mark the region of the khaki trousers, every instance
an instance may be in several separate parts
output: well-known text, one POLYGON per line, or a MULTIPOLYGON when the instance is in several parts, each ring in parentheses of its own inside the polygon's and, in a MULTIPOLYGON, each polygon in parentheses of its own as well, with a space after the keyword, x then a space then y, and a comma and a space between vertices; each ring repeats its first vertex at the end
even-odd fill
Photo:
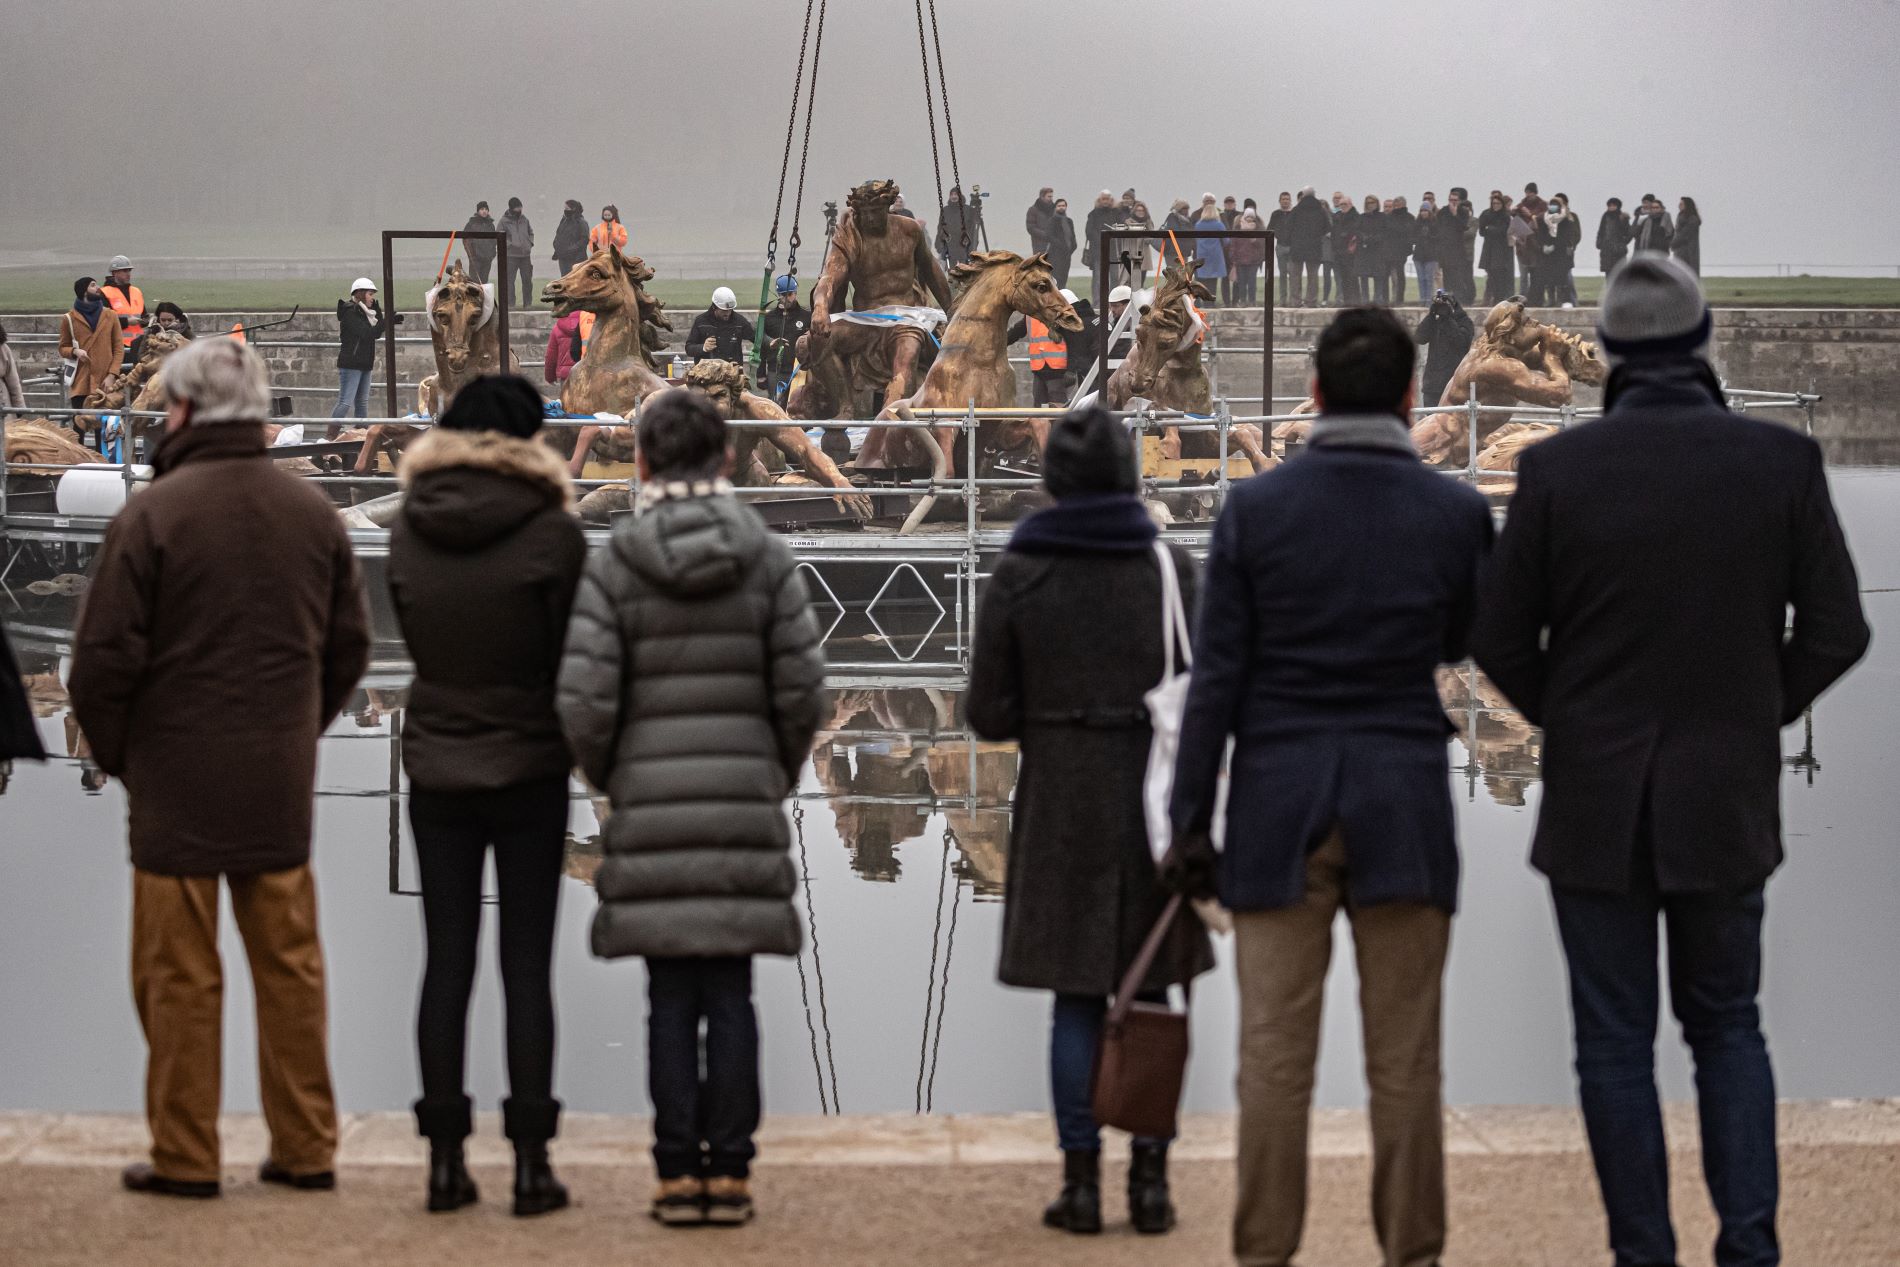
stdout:
MULTIPOLYGON (((132 979, 134 998, 148 1046, 146 1101, 154 1169, 165 1178, 215 1181, 221 1176, 218 1125, 221 1091, 223 975, 218 949, 218 876, 169 877, 134 869, 132 979)), ((315 885, 309 865, 275 873, 228 877, 235 917, 246 950, 256 995, 260 1099, 271 1142, 270 1160, 296 1176, 332 1169, 337 1138, 337 1122, 327 1058, 324 968, 318 936, 315 885)))
POLYGON ((1442 977, 1451 917, 1441 908, 1415 903, 1384 904, 1360 909, 1345 906, 1346 858, 1343 840, 1336 829, 1308 861, 1303 903, 1272 911, 1234 913, 1240 1008, 1238 1191, 1233 1233, 1235 1260, 1244 1267, 1288 1267, 1300 1244, 1306 1207, 1309 1119, 1334 918, 1343 905, 1349 917, 1358 967, 1373 1155, 1372 1216, 1384 1267, 1435 1267, 1444 1246, 1446 1226, 1440 1059, 1442 977))

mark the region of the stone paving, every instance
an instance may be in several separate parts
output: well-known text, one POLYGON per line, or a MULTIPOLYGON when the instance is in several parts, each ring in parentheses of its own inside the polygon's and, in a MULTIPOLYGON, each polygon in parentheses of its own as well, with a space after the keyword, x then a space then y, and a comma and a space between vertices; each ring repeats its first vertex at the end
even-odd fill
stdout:
MULTIPOLYGON (((662 1230, 645 1220, 647 1120, 633 1116, 568 1115, 554 1157, 577 1198, 574 1210, 532 1222, 507 1218, 508 1153, 493 1117, 480 1118, 470 1157, 487 1199, 477 1210, 433 1218, 421 1210, 424 1150, 406 1113, 353 1114, 345 1123, 337 1194, 292 1194, 258 1184, 253 1173, 266 1141, 256 1116, 233 1116, 224 1122, 226 1198, 203 1204, 129 1195, 117 1189, 116 1169, 145 1149, 144 1121, 134 1116, 0 1113, 0 1263, 195 1263, 548 1262, 597 1262, 608 1257, 676 1263, 1213 1263, 1226 1261, 1226 1222, 1232 1199, 1233 1117, 1221 1114, 1186 1118, 1173 1167, 1183 1226, 1162 1240, 1136 1238, 1123 1224, 1118 1180, 1125 1147, 1111 1138, 1104 1178, 1111 1228, 1102 1238, 1071 1238, 1041 1230, 1035 1219, 1057 1176, 1047 1119, 1040 1114, 918 1117, 906 1115, 768 1118, 756 1174, 760 1219, 739 1232, 662 1230)), ((1566 1108, 1464 1108, 1447 1112, 1454 1237, 1446 1260, 1467 1267, 1573 1267, 1605 1261, 1602 1224, 1577 1116, 1566 1108)), ((1900 1100, 1784 1104, 1781 1116, 1787 1263, 1825 1267, 1889 1267, 1900 1262, 1900 1100)), ((1325 1110, 1315 1114, 1313 1182, 1305 1264, 1369 1262, 1374 1251, 1365 1215, 1367 1136, 1362 1112, 1325 1110)), ((1672 1105, 1668 1120, 1684 1266, 1707 1264, 1713 1227, 1694 1154, 1693 1111, 1672 1105)))

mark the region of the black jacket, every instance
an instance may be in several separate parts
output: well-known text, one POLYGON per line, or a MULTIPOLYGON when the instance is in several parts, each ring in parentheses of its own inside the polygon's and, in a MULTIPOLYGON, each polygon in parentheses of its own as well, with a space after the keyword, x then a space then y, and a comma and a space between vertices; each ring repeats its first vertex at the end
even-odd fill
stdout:
POLYGON ((1082 261, 1085 267, 1092 267, 1099 233, 1121 221, 1121 214, 1116 206, 1093 207, 1086 216, 1084 230, 1085 239, 1082 243, 1082 261))
POLYGON ((1385 215, 1380 259, 1386 269, 1403 268, 1413 249, 1417 233, 1417 221, 1409 209, 1399 209, 1385 215))
POLYGON ((1671 244, 1671 253, 1696 273, 1700 273, 1700 248, 1699 235, 1701 222, 1699 215, 1685 214, 1678 218, 1671 244))
POLYGON ((43 759, 45 755, 17 665, 5 636, 4 628, 0 628, 0 761, 18 758, 43 759))
POLYGON ((564 213, 554 232, 552 242, 552 257, 556 260, 576 260, 587 254, 590 227, 580 212, 569 211, 564 213))
POLYGON ((809 310, 795 302, 789 309, 774 305, 763 317, 763 331, 766 342, 762 350, 761 360, 762 368, 767 372, 785 373, 791 370, 795 361, 797 340, 809 329, 810 317, 809 310))
MULTIPOLYGON (((492 263, 497 253, 497 244, 493 238, 477 238, 463 237, 462 243, 471 265, 476 266, 492 263)), ((463 227, 463 233, 478 232, 492 233, 499 231, 499 227, 492 217, 486 219, 478 215, 471 215, 463 227)))
MULTIPOLYGON (((1160 572, 1151 544, 1155 532, 1136 498, 1109 496, 1072 498, 1025 521, 998 562, 979 606, 967 707, 970 726, 985 739, 1020 741, 1021 765, 1015 792, 999 972, 1004 984, 1100 996, 1113 992, 1165 903, 1146 833, 1141 791, 1152 735, 1142 697, 1160 679, 1163 663, 1160 572)), ((1182 920, 1146 984, 1155 988, 1186 980, 1213 964, 1205 932, 1193 918, 1182 920)), ((1191 612, 1195 565, 1183 552, 1170 555, 1191 612)))
POLYGON ((1298 199, 1286 217, 1285 232, 1291 258, 1299 261, 1316 260, 1320 258, 1322 243, 1327 237, 1331 221, 1330 213, 1315 196, 1308 194, 1298 199))
POLYGON ((341 337, 339 352, 336 363, 339 368, 369 370, 374 368, 377 342, 384 332, 382 311, 378 302, 372 300, 369 306, 374 316, 373 321, 352 298, 338 301, 337 314, 341 337))
POLYGON ((1818 444, 1791 429, 1730 414, 1707 363, 1688 359, 1660 364, 1628 363, 1613 371, 1605 391, 1606 416, 1524 450, 1506 527, 1486 578, 1471 648, 1478 663, 1528 720, 1545 728, 1543 793, 1531 861, 1558 886, 1627 892, 1638 835, 1647 831, 1664 892, 1739 892, 1764 882, 1780 860, 1780 732, 1863 655, 1869 641, 1852 560, 1834 513, 1818 444))
POLYGON ((1415 329, 1415 342, 1428 346, 1419 399, 1421 406, 1439 405, 1443 392, 1474 340, 1474 323, 1454 295, 1442 301, 1431 299, 1429 310, 1415 329))
POLYGON ((1387 249, 1387 235, 1390 226, 1388 216, 1381 209, 1370 212, 1358 212, 1358 233, 1360 238, 1358 259, 1360 271, 1367 272, 1384 267, 1387 249))
POLYGON ((1330 237, 1335 265, 1342 265, 1357 270, 1362 248, 1361 213, 1355 208, 1349 206, 1345 209, 1333 211, 1330 227, 1330 237))
POLYGON ((721 319, 718 309, 710 307, 696 317, 689 331, 684 350, 695 362, 706 359, 719 359, 741 366, 744 362, 743 344, 754 341, 754 326, 735 310, 728 319, 721 319), (707 338, 715 339, 715 347, 709 351, 703 346, 707 338))
POLYGON ((1224 904, 1235 910, 1278 909, 1303 900, 1306 858, 1337 824, 1345 836, 1351 901, 1360 906, 1401 900, 1455 908, 1459 865, 1448 776, 1446 719, 1434 679, 1439 664, 1462 659, 1481 561, 1493 531, 1484 496, 1422 465, 1397 418, 1378 419, 1395 447, 1336 446, 1322 440, 1323 414, 1308 452, 1235 486, 1216 524, 1196 625, 1195 659, 1171 806, 1176 831, 1205 832, 1211 823, 1221 762, 1230 737, 1235 741, 1219 887, 1224 904))
POLYGON ((1488 207, 1477 217, 1477 228, 1481 243, 1479 267, 1487 272, 1516 270, 1516 259, 1508 233, 1513 214, 1501 209, 1488 207))
POLYGON ((1048 252, 1051 262, 1059 262, 1071 259, 1076 251, 1077 243, 1075 227, 1071 218, 1066 212, 1050 215, 1048 222, 1049 233, 1048 252))
POLYGON ((400 468, 407 495, 391 533, 386 573, 396 613, 416 671, 401 739, 404 767, 415 785, 435 792, 472 792, 564 776, 572 766, 555 711, 554 690, 571 602, 587 554, 583 533, 568 510, 569 482, 559 455, 537 441, 436 427, 409 449, 400 468))
POLYGON ((1291 208, 1282 209, 1277 206, 1266 216, 1265 227, 1275 235, 1274 244, 1276 255, 1289 252, 1290 248, 1287 231, 1291 208))
POLYGON ((1621 261, 1627 254, 1632 232, 1630 216, 1618 210, 1606 209, 1600 219, 1595 244, 1599 254, 1600 265, 1606 273, 1612 263, 1621 261))
POLYGON ((938 255, 947 259, 951 266, 969 262, 972 253, 983 250, 983 222, 981 208, 966 200, 958 203, 945 203, 940 212, 935 239, 935 248, 938 255))

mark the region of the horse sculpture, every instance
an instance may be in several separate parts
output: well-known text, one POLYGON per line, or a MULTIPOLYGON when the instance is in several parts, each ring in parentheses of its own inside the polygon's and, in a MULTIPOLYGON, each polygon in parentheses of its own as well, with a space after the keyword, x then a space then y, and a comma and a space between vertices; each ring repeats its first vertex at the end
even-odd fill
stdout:
MULTIPOLYGON (((433 418, 445 411, 461 388, 478 376, 500 373, 501 349, 493 285, 476 282, 457 259, 439 283, 424 296, 437 372, 418 383, 418 413, 433 418)), ((394 456, 421 432, 419 428, 400 424, 378 424, 369 428, 355 464, 358 475, 372 470, 379 449, 387 449, 394 456)), ((507 360, 508 373, 519 372, 519 361, 510 351, 507 360)))
MULTIPOLYGON (((1526 404, 1556 408, 1572 402, 1575 383, 1600 384, 1607 378, 1607 367, 1598 356, 1595 345, 1529 316, 1521 297, 1500 302, 1488 314, 1476 339, 1458 366, 1437 403, 1445 411, 1422 419, 1411 429, 1414 442, 1424 460, 1436 464, 1461 462, 1468 458, 1467 414, 1455 408, 1474 398, 1482 405, 1526 404)), ((1479 416, 1477 443, 1481 451, 1480 467, 1506 471, 1515 469, 1515 456, 1524 446, 1555 432, 1556 428, 1543 424, 1510 422, 1507 415, 1487 414, 1479 416), (1502 448, 1486 464, 1482 452, 1496 440, 1502 448)))
MULTIPOLYGON (((937 356, 915 394, 887 404, 879 420, 911 420, 917 408, 1006 407, 1015 404, 1016 380, 1006 352, 1011 314, 1020 313, 1054 329, 1077 333, 1084 322, 1061 293, 1047 258, 1039 253, 1027 259, 1006 250, 974 253, 969 263, 957 266, 952 275, 965 286, 954 302, 937 356)), ((918 465, 917 457, 928 456, 939 478, 949 478, 960 462, 955 425, 920 430, 888 429, 887 451, 895 465, 918 465)), ((978 447, 986 455, 1022 450, 1032 442, 1039 455, 1048 434, 1049 419, 1039 417, 1020 422, 986 422, 979 424, 978 447)), ((915 527, 935 501, 928 496, 912 511, 905 528, 915 527)))
MULTIPOLYGON (((1150 302, 1140 308, 1132 352, 1110 376, 1104 392, 1104 403, 1113 410, 1123 410, 1138 397, 1161 408, 1208 416, 1213 410, 1211 393, 1193 300, 1213 302, 1213 292, 1195 276, 1199 261, 1191 255, 1166 268, 1150 302)), ((1162 429, 1161 456, 1166 459, 1220 457, 1219 436, 1211 431, 1182 432, 1177 425, 1162 429)), ((1264 452, 1260 428, 1242 423, 1229 431, 1236 449, 1245 454, 1256 473, 1271 467, 1274 461, 1264 452)))
MULTIPOLYGON (((166 399, 158 379, 164 359, 189 342, 185 334, 177 330, 155 328, 147 333, 139 345, 140 357, 129 369, 112 371, 96 384, 83 403, 84 408, 98 413, 73 417, 73 427, 79 434, 87 433, 101 424, 98 414, 122 414, 126 411, 161 412, 166 408, 166 399)), ((120 417, 121 433, 129 439, 162 426, 162 420, 120 417)))
MULTIPOLYGON (((578 310, 596 314, 585 352, 572 369, 561 399, 566 412, 578 414, 612 413, 631 420, 645 397, 668 387, 646 350, 647 332, 670 328, 659 302, 646 295, 642 285, 655 274, 639 257, 624 256, 611 244, 544 288, 543 298, 554 305, 557 316, 578 310)), ((690 384, 708 390, 727 418, 782 419, 787 416, 775 404, 744 390, 743 370, 722 362, 702 362, 690 384)), ((768 430, 744 428, 736 440, 748 459, 759 437, 767 440, 804 467, 814 480, 830 487, 853 490, 850 480, 799 429, 789 425, 768 430)), ((599 448, 614 461, 633 459, 633 428, 630 424, 616 427, 586 426, 577 431, 569 472, 578 477, 590 453, 599 448)), ((581 500, 582 517, 598 518, 627 503, 627 488, 610 485, 581 500)), ((838 499, 852 513, 869 515, 868 499, 856 494, 838 499)), ((742 483, 750 462, 735 472, 742 483)))

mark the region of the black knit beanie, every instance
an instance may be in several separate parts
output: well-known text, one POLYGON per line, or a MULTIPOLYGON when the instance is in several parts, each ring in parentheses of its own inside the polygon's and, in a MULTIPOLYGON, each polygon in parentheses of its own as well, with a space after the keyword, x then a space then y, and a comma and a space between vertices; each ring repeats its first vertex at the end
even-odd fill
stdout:
POLYGON ((458 392, 449 407, 437 421, 437 425, 448 429, 469 431, 490 430, 523 439, 531 438, 543 425, 544 411, 542 396, 525 380, 515 375, 490 375, 476 378, 458 392))
POLYGON ((1043 483, 1055 498, 1094 494, 1133 493, 1139 489, 1132 443, 1126 428, 1101 406, 1091 406, 1066 413, 1052 427, 1043 457, 1043 483))

